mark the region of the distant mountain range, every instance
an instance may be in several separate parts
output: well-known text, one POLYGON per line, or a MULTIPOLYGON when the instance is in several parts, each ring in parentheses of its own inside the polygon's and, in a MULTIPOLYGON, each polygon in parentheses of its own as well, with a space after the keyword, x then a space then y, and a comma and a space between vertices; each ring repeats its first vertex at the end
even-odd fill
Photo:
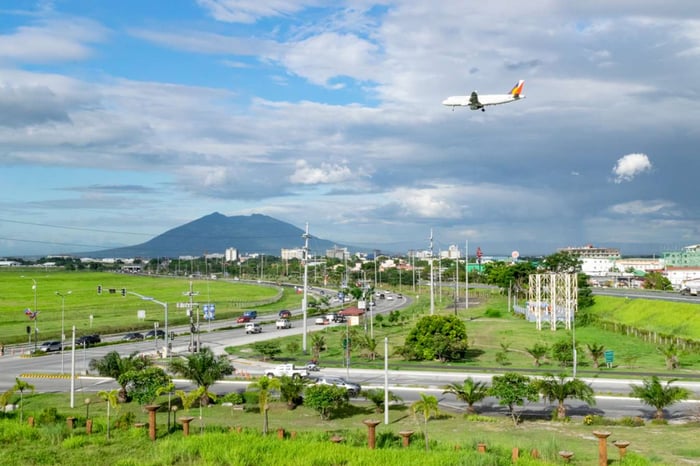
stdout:
MULTIPOLYGON (((117 257, 121 258, 140 257, 152 258, 159 257, 200 256, 213 253, 224 253, 227 248, 236 248, 240 254, 255 253, 279 256, 282 248, 291 249, 304 247, 303 230, 290 224, 262 214, 255 214, 247 216, 227 216, 216 212, 167 231, 142 244, 85 253, 79 255, 97 258, 117 257)), ((326 250, 335 247, 346 247, 331 241, 312 237, 309 241, 310 252, 315 255, 324 254, 326 250)))

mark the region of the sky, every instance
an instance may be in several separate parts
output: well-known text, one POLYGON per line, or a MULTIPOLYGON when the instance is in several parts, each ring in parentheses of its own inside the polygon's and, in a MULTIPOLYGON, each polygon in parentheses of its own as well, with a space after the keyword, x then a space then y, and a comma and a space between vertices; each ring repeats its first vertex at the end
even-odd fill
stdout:
POLYGON ((303 228, 308 221, 310 235, 340 243, 402 252, 428 248, 431 231, 435 251, 453 244, 490 254, 550 254, 563 246, 620 246, 622 254, 657 254, 699 242, 700 118, 700 3, 695 0, 482 1, 202 0, 122 0, 113 3, 84 0, 1 0, 0 15, 0 256, 56 254, 134 245, 213 212, 229 215, 265 214, 303 228), (479 111, 441 106, 446 96, 507 93, 519 79, 525 79, 524 100, 479 111))

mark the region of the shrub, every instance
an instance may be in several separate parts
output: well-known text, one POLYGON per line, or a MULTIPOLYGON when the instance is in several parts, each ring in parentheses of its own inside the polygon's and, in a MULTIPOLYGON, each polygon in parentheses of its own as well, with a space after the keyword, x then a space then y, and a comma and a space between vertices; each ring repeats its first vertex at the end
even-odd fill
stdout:
POLYGON ((641 417, 637 416, 633 417, 626 416, 619 419, 618 424, 622 426, 633 427, 639 427, 644 426, 645 422, 644 421, 641 417))
POLYGON ((245 402, 244 396, 237 392, 231 392, 217 399, 221 403, 227 403, 225 402, 231 403, 235 405, 242 404, 245 402))
POLYGON ((114 423, 114 427, 118 429, 127 430, 133 425, 136 419, 136 414, 132 412, 125 412, 117 417, 114 423))
POLYGON ((501 311, 497 309, 490 308, 485 311, 485 317, 496 318, 500 318, 502 315, 501 311))
POLYGON ((54 406, 50 408, 45 408, 37 417, 37 422, 41 425, 55 424, 56 423, 63 420, 63 417, 59 415, 57 410, 54 406))

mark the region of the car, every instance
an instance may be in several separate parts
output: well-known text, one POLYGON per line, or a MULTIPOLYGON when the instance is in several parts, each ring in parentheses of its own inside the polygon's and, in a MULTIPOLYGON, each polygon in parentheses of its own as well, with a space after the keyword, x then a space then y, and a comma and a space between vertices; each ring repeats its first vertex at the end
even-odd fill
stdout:
POLYGON ((153 338, 165 338, 165 334, 164 330, 158 329, 156 330, 151 330, 144 335, 144 339, 153 338))
POLYGON ((255 333, 260 333, 262 332, 262 328, 259 324, 251 322, 245 324, 245 330, 246 334, 255 333))
POLYGON ((244 316, 250 317, 250 319, 256 319, 257 315, 257 311, 252 310, 248 310, 243 313, 243 317, 244 316))
POLYGON ((61 351, 62 349, 62 345, 60 341, 47 341, 43 343, 39 346, 39 350, 43 352, 48 352, 61 351))
POLYGON ((125 334, 122 338, 123 341, 127 341, 142 340, 144 339, 144 335, 138 332, 132 332, 125 334))
POLYGON ((356 383, 347 381, 346 379, 339 377, 320 377, 316 379, 316 384, 328 385, 332 385, 338 387, 345 388, 347 391, 349 396, 354 397, 358 396, 361 391, 361 386, 356 383))
POLYGON ((91 335, 84 335, 76 339, 75 344, 78 346, 90 346, 101 342, 101 337, 97 334, 93 334, 91 335))
POLYGON ((291 311, 287 310, 280 310, 278 314, 279 318, 284 319, 286 319, 291 318, 292 314, 291 311))
POLYGON ((239 323, 246 323, 251 321, 251 317, 249 316, 244 315, 239 317, 238 317, 236 322, 239 323))
POLYGON ((292 328, 292 324, 290 320, 288 319, 278 319, 276 322, 276 329, 287 329, 292 328))
POLYGON ((330 322, 328 318, 324 317, 319 317, 315 319, 315 325, 328 325, 330 322))

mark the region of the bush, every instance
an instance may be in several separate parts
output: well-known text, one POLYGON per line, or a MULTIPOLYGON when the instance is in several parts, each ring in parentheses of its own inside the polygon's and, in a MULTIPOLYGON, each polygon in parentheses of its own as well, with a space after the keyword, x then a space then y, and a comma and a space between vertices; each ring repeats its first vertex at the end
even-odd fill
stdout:
POLYGON ((132 412, 125 412, 117 417, 114 423, 114 427, 118 429, 127 430, 135 423, 136 418, 136 414, 132 412))
POLYGON ((54 406, 50 408, 46 408, 37 416, 37 420, 38 424, 43 425, 55 424, 56 423, 63 420, 65 418, 58 414, 57 410, 54 406))
POLYGON ((490 308, 485 311, 485 317, 496 318, 500 318, 502 315, 501 311, 497 309, 490 308))
POLYGON ((244 404, 245 400, 243 395, 237 392, 231 392, 217 399, 221 403, 231 403, 235 405, 244 404))
POLYGON ((644 421, 641 417, 637 416, 633 417, 626 416, 619 419, 618 424, 622 426, 633 427, 640 427, 645 425, 644 421))

